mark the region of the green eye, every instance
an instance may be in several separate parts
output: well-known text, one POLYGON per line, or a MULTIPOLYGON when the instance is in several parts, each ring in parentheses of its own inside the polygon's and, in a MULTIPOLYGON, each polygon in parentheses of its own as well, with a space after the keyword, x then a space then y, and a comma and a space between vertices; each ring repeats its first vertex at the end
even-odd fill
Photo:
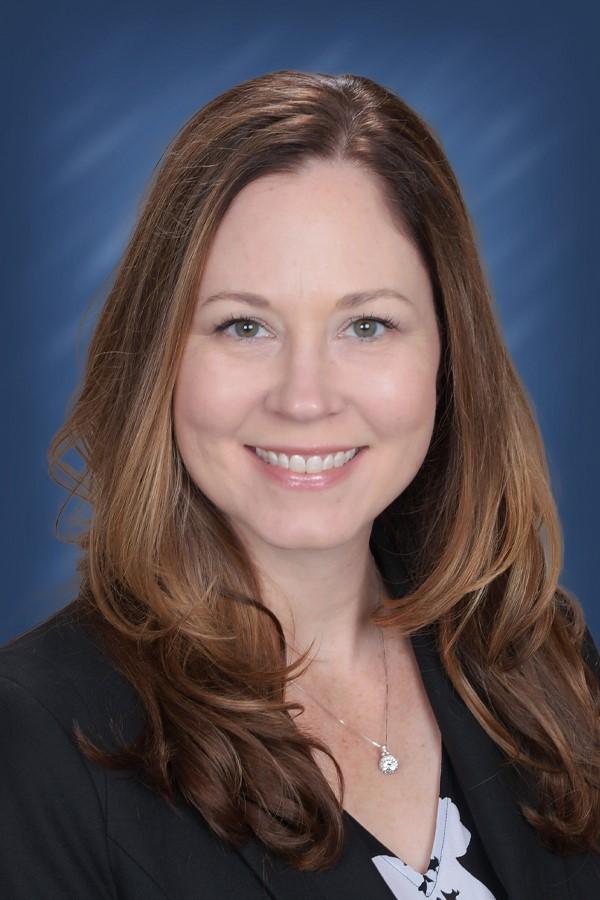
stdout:
MULTIPOLYGON (((370 326, 378 324, 382 325, 385 331, 387 331, 398 328, 398 323, 388 317, 360 316, 354 318, 349 325, 354 326, 361 323, 366 323, 370 326)), ((370 341, 385 333, 381 331, 379 335, 373 334, 373 329, 368 330, 362 329, 362 334, 359 334, 359 340, 364 341, 370 341)))
MULTIPOLYGON (((226 320, 215 327, 214 332, 226 332, 229 327, 240 324, 245 326, 256 327, 265 327, 255 320, 251 319, 236 317, 231 317, 226 320)), ((239 340, 244 340, 249 339, 255 336, 256 333, 246 328, 240 333, 230 335, 239 340)))

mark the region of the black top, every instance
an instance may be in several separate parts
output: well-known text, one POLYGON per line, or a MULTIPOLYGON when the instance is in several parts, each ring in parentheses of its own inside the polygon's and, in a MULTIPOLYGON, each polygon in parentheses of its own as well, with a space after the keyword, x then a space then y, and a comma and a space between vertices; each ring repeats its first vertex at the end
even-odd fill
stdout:
POLYGON ((483 847, 454 773, 445 747, 442 741, 442 761, 437 822, 429 867, 425 873, 419 873, 393 853, 349 813, 345 814, 351 827, 355 827, 372 861, 397 900, 417 900, 422 897, 443 898, 456 898, 460 896, 469 900, 508 900, 506 892, 500 884, 483 847))
MULTIPOLYGON (((346 815, 344 850, 336 867, 316 872, 299 871, 272 854, 254 835, 238 848, 219 839, 199 812, 178 793, 174 810, 133 772, 109 770, 91 763, 79 750, 73 736, 74 721, 96 743, 107 748, 117 745, 109 724, 113 719, 126 743, 136 739, 144 722, 143 710, 130 684, 115 668, 93 629, 82 619, 77 604, 71 604, 0 650, 0 897, 4 900, 245 900, 387 900, 424 895, 436 900, 508 897, 512 900, 575 900, 600 896, 600 858, 586 852, 569 857, 549 852, 519 811, 517 801, 523 787, 502 764, 503 756, 456 694, 443 670, 432 634, 425 631, 411 639, 427 693, 439 724, 447 755, 434 855, 436 867, 411 882, 409 870, 346 815), (490 865, 507 892, 501 894, 490 865)), ((600 659, 588 631, 588 654, 600 674, 600 659)))

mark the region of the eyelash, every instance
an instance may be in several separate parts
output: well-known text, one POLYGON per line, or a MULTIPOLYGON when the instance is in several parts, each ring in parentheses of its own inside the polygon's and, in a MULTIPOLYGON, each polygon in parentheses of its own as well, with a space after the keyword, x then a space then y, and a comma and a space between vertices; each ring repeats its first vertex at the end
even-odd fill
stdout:
MULTIPOLYGON (((353 317, 347 324, 346 328, 358 321, 372 321, 382 324, 387 331, 399 328, 399 323, 390 317, 377 317, 370 315, 360 315, 353 317)), ((244 317, 231 316, 223 321, 214 328, 214 332, 223 332, 232 325, 238 322, 252 322, 267 328, 260 320, 244 317)), ((231 335, 234 339, 242 342, 252 340, 254 336, 242 337, 235 335, 231 335)), ((362 342, 371 342, 377 339, 372 336, 357 339, 362 342)))

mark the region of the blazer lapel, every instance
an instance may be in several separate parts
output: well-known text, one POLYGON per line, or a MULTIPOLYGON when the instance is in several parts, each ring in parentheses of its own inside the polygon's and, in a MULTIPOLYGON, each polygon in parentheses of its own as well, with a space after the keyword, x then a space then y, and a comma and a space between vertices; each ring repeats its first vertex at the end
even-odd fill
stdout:
POLYGON ((300 872, 273 855, 254 837, 237 850, 265 887, 265 896, 280 900, 328 900, 332 897, 343 897, 348 900, 393 900, 393 894, 370 859, 369 854, 360 837, 350 823, 346 821, 346 831, 345 842, 341 858, 336 866, 326 871, 316 872, 300 872))
MULTIPOLYGON (((449 756, 489 859, 511 900, 525 900, 569 897, 568 870, 564 858, 553 853, 543 846, 535 829, 525 820, 517 806, 517 798, 527 796, 514 768, 502 765, 506 758, 500 749, 483 729, 455 690, 443 667, 436 645, 435 628, 429 627, 412 636, 411 641, 430 703, 435 714, 449 756)), ((399 554, 394 554, 381 537, 372 550, 392 595, 398 598, 404 595, 408 587, 408 579, 399 554)))
POLYGON ((544 848, 536 832, 523 817, 517 805, 517 798, 524 795, 513 769, 502 766, 505 756, 488 736, 459 696, 446 676, 435 648, 433 632, 422 632, 411 640, 429 699, 436 716, 447 751, 489 859, 511 900, 526 900, 565 897, 567 872, 564 859, 544 848))

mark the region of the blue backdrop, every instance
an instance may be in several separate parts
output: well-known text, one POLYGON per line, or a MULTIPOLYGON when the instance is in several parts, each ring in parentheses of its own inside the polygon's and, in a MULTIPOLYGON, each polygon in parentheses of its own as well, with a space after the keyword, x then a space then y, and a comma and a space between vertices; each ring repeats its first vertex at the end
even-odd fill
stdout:
POLYGON ((2 84, 4 88, 3 354, 4 414, 0 643, 9 639, 72 599, 76 550, 53 537, 55 519, 65 495, 47 476, 46 449, 81 375, 86 346, 107 279, 118 260, 137 215, 140 196, 162 152, 183 122, 210 98, 244 79, 281 68, 364 74, 395 90, 435 128, 455 169, 477 229, 483 260, 496 296, 498 315, 509 347, 541 424, 565 538, 565 562, 561 582, 581 599, 597 643, 600 636, 600 613, 594 569, 598 559, 598 409, 600 316, 597 236, 599 135, 597 22, 592 4, 506 3, 483 11, 481 3, 363 3, 353 11, 346 2, 289 4, 228 2, 219 12, 200 3, 40 4, 22 2, 0 11, 2 84))

